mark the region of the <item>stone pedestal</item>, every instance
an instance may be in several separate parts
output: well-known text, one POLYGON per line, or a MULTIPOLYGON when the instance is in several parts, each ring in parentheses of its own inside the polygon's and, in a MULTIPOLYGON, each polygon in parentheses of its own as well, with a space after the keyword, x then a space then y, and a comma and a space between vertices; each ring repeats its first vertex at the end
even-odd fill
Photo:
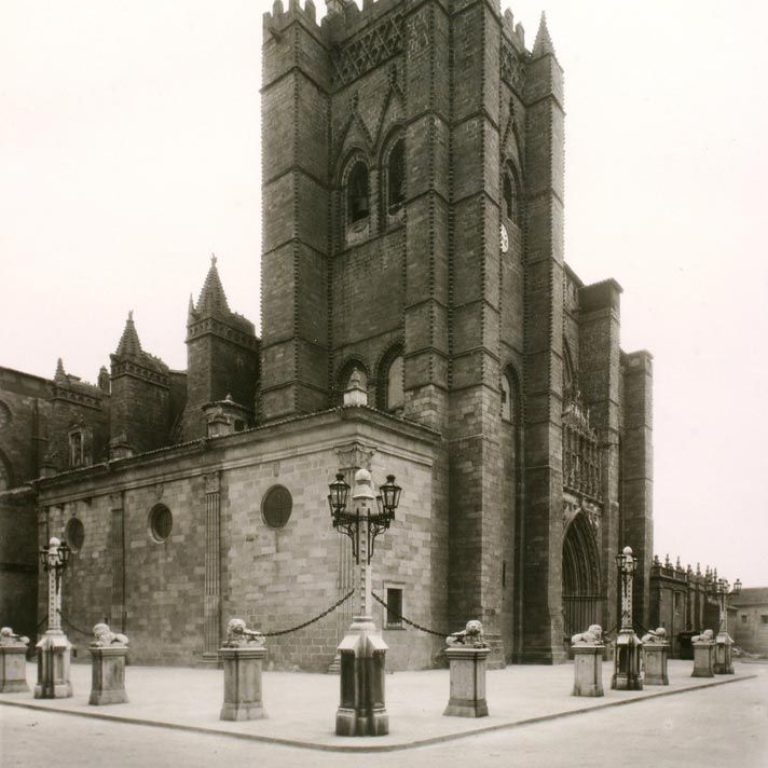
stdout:
POLYGON ((721 632, 716 637, 714 649, 713 670, 715 674, 734 674, 734 670, 732 660, 732 651, 733 639, 725 632, 721 632))
POLYGON ((73 695, 72 686, 70 680, 70 667, 71 645, 66 636, 60 629, 48 630, 41 640, 36 644, 38 663, 38 679, 34 689, 34 698, 67 698, 73 695))
POLYGON ((602 668, 604 649, 604 645, 573 645, 572 650, 574 657, 574 686, 572 696, 599 697, 604 695, 602 680, 602 668))
POLYGON ((614 672, 611 684, 611 689, 622 690, 642 690, 643 686, 642 676, 640 670, 640 658, 642 643, 632 630, 621 630, 616 640, 616 647, 614 663, 614 672))
POLYGON ((446 648, 446 655, 449 661, 450 673, 450 697, 449 702, 443 714, 448 716, 471 717, 481 717, 489 715, 486 699, 486 665, 491 648, 456 645, 446 648))
POLYGON ((713 664, 714 644, 711 642, 693 642, 694 665, 692 675, 694 677, 714 677, 713 664))
POLYGON ((26 678, 26 659, 27 645, 21 643, 8 645, 0 645, 0 693, 28 692, 29 688, 26 678))
POLYGON ((125 689, 125 661, 128 650, 126 646, 108 646, 104 647, 93 646, 89 648, 92 659, 92 686, 89 701, 89 705, 102 705, 124 703, 128 701, 125 689))
POLYGON ((644 662, 644 685, 669 685, 668 670, 668 659, 669 643, 650 643, 646 642, 643 646, 644 662))
POLYGON ((224 701, 220 715, 220 720, 237 721, 260 719, 266 717, 262 703, 262 668, 266 650, 263 646, 245 647, 222 647, 219 652, 224 668, 224 701))
POLYGON ((349 631, 338 647, 340 658, 340 704, 336 716, 336 734, 342 736, 373 736, 389 734, 388 715, 385 708, 385 660, 388 647, 377 631, 370 616, 355 616, 349 631))

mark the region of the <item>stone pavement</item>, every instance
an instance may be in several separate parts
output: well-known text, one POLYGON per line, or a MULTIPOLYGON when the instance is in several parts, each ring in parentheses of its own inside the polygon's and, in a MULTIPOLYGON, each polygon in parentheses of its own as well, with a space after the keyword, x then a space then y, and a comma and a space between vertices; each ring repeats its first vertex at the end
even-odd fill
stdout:
MULTIPOLYGON (((399 750, 561 718, 659 697, 677 695, 714 686, 733 684, 754 677, 757 667, 737 662, 735 675, 719 675, 710 679, 691 678, 692 661, 670 660, 669 669, 670 686, 648 686, 642 691, 611 691, 612 662, 605 662, 603 670, 604 698, 573 698, 573 663, 553 666, 514 666, 487 672, 488 717, 473 719, 442 716, 450 692, 447 669, 390 673, 386 679, 390 734, 382 737, 337 737, 334 733, 335 714, 339 701, 339 676, 290 672, 265 672, 263 676, 263 698, 267 719, 243 722, 225 722, 218 720, 223 698, 223 674, 222 670, 131 666, 125 669, 129 703, 105 706, 89 706, 91 666, 84 663, 72 664, 73 698, 35 701, 31 693, 0 694, 0 704, 114 721, 215 734, 236 738, 326 751, 349 752, 371 752, 399 750)), ((28 664, 27 678, 31 688, 36 680, 36 665, 28 664)))

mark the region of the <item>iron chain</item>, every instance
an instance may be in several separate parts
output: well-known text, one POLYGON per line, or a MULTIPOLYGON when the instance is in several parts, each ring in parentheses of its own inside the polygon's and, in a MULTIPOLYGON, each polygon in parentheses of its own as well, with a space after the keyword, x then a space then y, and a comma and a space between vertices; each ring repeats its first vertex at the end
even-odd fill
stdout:
POLYGON ((372 592, 373 598, 383 606, 386 607, 389 612, 398 619, 415 628, 426 633, 444 638, 448 637, 452 633, 439 632, 429 629, 414 622, 399 614, 390 608, 386 602, 376 594, 372 592))
POLYGON ((262 632, 261 634, 265 637, 273 637, 291 633, 304 628, 316 622, 329 614, 342 604, 354 594, 355 590, 353 589, 326 610, 317 616, 299 625, 288 629, 271 632, 262 632))

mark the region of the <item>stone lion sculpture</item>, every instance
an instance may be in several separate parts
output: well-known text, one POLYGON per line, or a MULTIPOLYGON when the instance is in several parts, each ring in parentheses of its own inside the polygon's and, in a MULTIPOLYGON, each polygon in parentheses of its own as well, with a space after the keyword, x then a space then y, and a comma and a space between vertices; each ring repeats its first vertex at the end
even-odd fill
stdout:
POLYGON ((690 639, 692 643, 714 643, 714 634, 712 629, 706 629, 699 635, 694 636, 690 639))
POLYGON ((603 638, 602 626, 595 624, 590 626, 585 632, 574 634, 571 639, 571 645, 598 645, 602 644, 603 638))
POLYGON ((17 645, 29 645, 29 639, 28 637, 15 634, 10 627, 2 627, 0 630, 0 645, 4 646, 17 645))
POLYGON ((659 627, 655 630, 649 630, 646 634, 642 636, 641 641, 642 643, 659 644, 667 641, 667 634, 664 627, 659 627))
POLYGON ((240 647, 251 644, 259 646, 263 646, 265 641, 265 637, 261 632, 247 629, 246 622, 238 618, 234 618, 229 621, 227 629, 227 637, 223 647, 240 647))
POLYGON ((93 628, 93 634, 94 638, 90 645, 94 647, 127 646, 129 643, 128 637, 121 633, 113 633, 107 623, 97 623, 93 628))
POLYGON ((453 633, 445 639, 448 645, 461 645, 479 648, 483 648, 488 647, 484 640, 482 623, 478 620, 469 620, 464 630, 453 633))

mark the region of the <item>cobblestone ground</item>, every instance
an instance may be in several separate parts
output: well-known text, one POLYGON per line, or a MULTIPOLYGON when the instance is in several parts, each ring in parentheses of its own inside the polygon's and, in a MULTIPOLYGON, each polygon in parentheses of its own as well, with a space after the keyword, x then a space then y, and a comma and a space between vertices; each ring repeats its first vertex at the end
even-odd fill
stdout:
POLYGON ((485 766, 524 766, 528 768, 572 768, 583 764, 594 767, 630 764, 657 768, 705 765, 728 765, 743 768, 766 768, 768 764, 768 666, 753 667, 758 678, 617 707, 435 745, 382 754, 343 754, 240 741, 229 736, 197 734, 158 728, 110 722, 0 705, 0 767, 5 768, 48 766, 85 768, 109 766, 131 768, 163 766, 208 767, 225 760, 228 766, 255 765, 282 768, 352 768, 406 764, 408 768, 485 766))

